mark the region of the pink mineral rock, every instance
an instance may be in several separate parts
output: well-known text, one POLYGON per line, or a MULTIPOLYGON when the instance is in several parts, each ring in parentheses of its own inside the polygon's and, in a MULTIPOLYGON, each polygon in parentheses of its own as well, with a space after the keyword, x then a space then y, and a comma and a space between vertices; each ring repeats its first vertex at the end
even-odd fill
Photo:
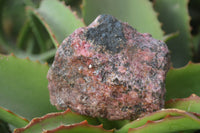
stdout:
POLYGON ((64 40, 57 50, 54 61, 51 68, 50 68, 47 76, 49 83, 48 87, 50 92, 50 97, 51 103, 60 109, 65 109, 69 108, 81 114, 96 117, 103 117, 110 120, 129 119, 135 119, 149 113, 159 110, 164 107, 165 83, 165 77, 169 67, 169 52, 165 43, 156 39, 152 38, 150 34, 145 33, 143 34, 138 32, 128 24, 124 23, 109 15, 101 15, 96 18, 94 22, 87 27, 77 29, 68 37, 64 40))

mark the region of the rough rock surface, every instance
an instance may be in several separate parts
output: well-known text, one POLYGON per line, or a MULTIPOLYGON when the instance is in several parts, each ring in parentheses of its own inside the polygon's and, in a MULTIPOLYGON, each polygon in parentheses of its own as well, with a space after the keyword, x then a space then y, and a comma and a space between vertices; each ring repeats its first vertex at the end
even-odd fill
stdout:
POLYGON ((96 117, 103 117, 111 120, 128 119, 135 119, 149 113, 159 110, 164 107, 165 83, 165 77, 169 67, 169 52, 165 43, 161 41, 152 38, 151 35, 146 33, 142 34, 138 32, 128 24, 124 23, 109 15, 101 15, 96 18, 94 22, 87 27, 77 29, 70 36, 65 39, 58 49, 52 66, 49 70, 48 74, 50 97, 51 103, 61 109, 71 108, 73 110, 81 114, 96 117))

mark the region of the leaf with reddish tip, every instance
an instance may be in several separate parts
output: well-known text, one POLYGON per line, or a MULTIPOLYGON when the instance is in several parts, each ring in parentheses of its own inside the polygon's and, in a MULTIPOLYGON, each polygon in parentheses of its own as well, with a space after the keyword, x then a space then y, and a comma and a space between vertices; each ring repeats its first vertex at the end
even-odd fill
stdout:
POLYGON ((139 32, 146 33, 151 33, 154 38, 162 40, 163 38, 163 32, 161 28, 161 24, 159 22, 157 18, 157 15, 153 8, 152 3, 147 0, 83 0, 83 9, 82 9, 84 21, 87 23, 85 24, 90 24, 98 15, 103 14, 109 14, 114 16, 118 19, 122 21, 127 22, 132 26, 138 30, 139 32))
POLYGON ((166 79, 166 91, 167 89, 166 97, 166 101, 167 101, 174 98, 184 98, 190 96, 191 94, 195 94, 199 96, 200 96, 200 73, 200 64, 189 63, 187 66, 180 68, 176 69, 172 68, 168 71, 166 79))
POLYGON ((117 133, 122 133, 129 132, 127 131, 131 128, 136 128, 140 127, 144 125, 149 121, 149 123, 151 123, 155 121, 165 119, 163 118, 170 116, 168 115, 172 116, 176 116, 191 117, 191 119, 195 118, 197 121, 197 119, 200 120, 197 117, 192 114, 186 112, 182 110, 174 109, 164 109, 159 111, 158 111, 145 116, 127 124, 120 129, 115 131, 117 133))
POLYGON ((21 117, 15 114, 9 110, 8 110, 4 108, 0 107, 0 119, 10 124, 11 124, 17 128, 23 127, 29 123, 29 121, 24 118, 21 117))
POLYGON ((64 112, 56 113, 51 113, 44 116, 40 118, 34 118, 26 127, 18 129, 15 130, 15 133, 37 133, 41 132, 45 130, 52 130, 59 127, 60 126, 65 125, 69 125, 77 123, 80 123, 82 121, 87 120, 89 124, 96 125, 100 124, 99 123, 96 118, 93 118, 77 114, 68 109, 64 112))
POLYGON ((128 132, 129 133, 156 133, 173 132, 178 132, 186 130, 196 130, 200 129, 200 119, 197 118, 197 117, 190 114, 186 114, 188 115, 180 116, 171 116, 169 115, 164 118, 164 119, 148 122, 144 125, 140 127, 134 128, 130 128, 128 132))
POLYGON ((168 108, 174 108, 184 110, 188 112, 191 112, 200 113, 200 97, 194 94, 193 94, 187 98, 172 99, 167 102, 166 101, 165 107, 168 108))
POLYGON ((87 121, 84 121, 76 124, 70 125, 67 126, 63 125, 55 129, 47 131, 44 131, 44 133, 67 133, 65 132, 70 133, 79 133, 83 132, 88 133, 113 133, 114 130, 107 130, 103 129, 103 126, 102 125, 96 126, 89 125, 87 121))
POLYGON ((20 59, 14 56, 8 56, 0 55, 0 106, 1 106, 10 110, 30 120, 31 119, 35 117, 38 117, 50 112, 54 112, 57 111, 50 103, 49 98, 49 94, 47 86, 48 86, 48 82, 46 77, 48 69, 49 69, 48 65, 45 65, 25 59, 20 59))
POLYGON ((83 22, 71 11, 69 7, 65 6, 64 3, 61 2, 57 0, 43 0, 40 5, 39 9, 35 10, 37 9, 28 8, 27 10, 29 10, 34 16, 38 18, 38 19, 43 25, 47 30, 50 36, 56 47, 70 34, 76 29, 80 27, 84 27, 85 26, 83 22))

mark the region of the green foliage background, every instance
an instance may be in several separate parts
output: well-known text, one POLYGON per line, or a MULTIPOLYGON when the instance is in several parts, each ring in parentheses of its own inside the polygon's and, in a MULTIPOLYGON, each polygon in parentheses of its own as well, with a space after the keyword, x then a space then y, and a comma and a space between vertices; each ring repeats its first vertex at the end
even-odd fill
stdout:
POLYGON ((0 132, 4 133, 15 131, 16 133, 21 132, 44 132, 49 129, 52 132, 117 132, 121 133, 132 132, 150 132, 154 133, 159 132, 194 132, 200 129, 200 63, 200 34, 199 30, 200 22, 200 0, 14 0, 0 0, 0 132), (47 72, 52 63, 57 48, 61 42, 77 28, 89 25, 99 14, 110 14, 123 21, 128 23, 142 33, 150 33, 154 38, 165 41, 169 48, 171 53, 172 66, 167 75, 166 82, 166 109, 147 115, 147 116, 131 122, 127 120, 117 121, 111 121, 101 118, 92 118, 80 115, 68 110, 62 113, 48 114, 46 113, 59 112, 56 108, 51 105, 49 101, 48 83, 46 78, 47 72), (102 123, 104 126, 96 126, 102 123), (26 128, 21 128, 29 124, 26 128), (74 123, 74 127, 69 125, 74 123), (14 130, 16 127, 21 129, 14 130), (34 119, 36 117, 42 117, 34 119))

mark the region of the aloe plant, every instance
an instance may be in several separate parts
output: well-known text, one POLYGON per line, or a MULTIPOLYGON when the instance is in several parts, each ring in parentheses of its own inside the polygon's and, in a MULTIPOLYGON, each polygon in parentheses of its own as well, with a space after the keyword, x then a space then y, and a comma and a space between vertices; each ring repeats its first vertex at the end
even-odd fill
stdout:
POLYGON ((124 1, 120 0, 23 0, 16 1, 8 0, 0 0, 0 132, 5 133, 9 132, 22 133, 61 133, 68 132, 73 133, 82 132, 101 133, 105 132, 118 133, 139 133, 184 132, 195 132, 200 130, 200 64, 199 55, 200 33, 198 32, 199 20, 200 16, 196 15, 200 13, 197 9, 200 5, 200 1, 188 0, 128 0, 124 1), (165 108, 133 121, 128 120, 112 121, 102 118, 92 118, 88 116, 84 116, 72 111, 69 109, 63 112, 60 111, 50 104, 48 88, 47 87, 48 83, 46 78, 47 72, 53 60, 57 48, 61 42, 77 28, 86 26, 96 18, 100 14, 110 14, 123 21, 125 21, 142 33, 150 33, 156 39, 164 40, 167 44, 171 52, 171 56, 172 66, 167 75, 166 80, 166 99, 165 108), (191 24, 192 24, 193 29, 191 32, 191 24))

